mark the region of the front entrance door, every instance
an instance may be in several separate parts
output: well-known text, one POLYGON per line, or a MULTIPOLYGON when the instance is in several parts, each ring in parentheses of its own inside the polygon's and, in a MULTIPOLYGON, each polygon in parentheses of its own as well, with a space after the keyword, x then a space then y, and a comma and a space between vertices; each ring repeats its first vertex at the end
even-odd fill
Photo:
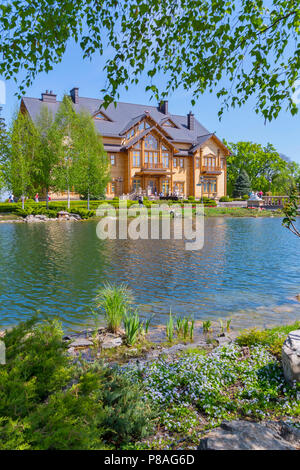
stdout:
POLYGON ((148 181, 148 195, 155 195, 155 192, 157 195, 159 191, 158 178, 149 178, 148 181))

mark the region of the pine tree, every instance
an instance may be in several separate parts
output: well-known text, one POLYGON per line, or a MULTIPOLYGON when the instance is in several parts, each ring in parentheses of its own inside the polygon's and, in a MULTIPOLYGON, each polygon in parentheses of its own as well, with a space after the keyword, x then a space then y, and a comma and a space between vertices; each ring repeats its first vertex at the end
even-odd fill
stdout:
POLYGON ((82 195, 87 198, 87 208, 90 209, 90 197, 98 198, 104 195, 106 185, 110 179, 108 159, 101 138, 95 128, 94 122, 90 115, 82 111, 78 116, 80 131, 74 144, 76 157, 74 162, 75 168, 75 182, 76 190, 82 195))
POLYGON ((247 173, 244 169, 241 169, 239 174, 235 182, 233 193, 234 198, 235 197, 241 197, 250 193, 251 189, 251 185, 249 177, 247 173))

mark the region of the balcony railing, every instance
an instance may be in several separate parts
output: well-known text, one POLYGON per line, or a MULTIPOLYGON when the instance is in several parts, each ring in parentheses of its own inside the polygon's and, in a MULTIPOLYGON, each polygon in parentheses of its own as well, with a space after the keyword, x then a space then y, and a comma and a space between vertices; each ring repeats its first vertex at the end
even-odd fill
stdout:
POLYGON ((142 168, 145 169, 168 169, 162 164, 164 163, 158 162, 154 163, 148 162, 149 163, 144 163, 142 168))
POLYGON ((201 173, 213 173, 211 174, 221 173, 222 169, 221 166, 206 166, 202 165, 201 168, 201 173))

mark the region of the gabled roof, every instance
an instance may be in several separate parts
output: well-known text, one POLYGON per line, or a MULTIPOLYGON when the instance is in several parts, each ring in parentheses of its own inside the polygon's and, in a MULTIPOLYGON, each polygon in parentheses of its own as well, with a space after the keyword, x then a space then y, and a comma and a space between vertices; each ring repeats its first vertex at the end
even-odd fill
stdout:
MULTIPOLYGON (((104 102, 103 100, 82 97, 78 96, 77 102, 74 106, 75 111, 85 110, 94 116, 99 112, 103 113, 108 119, 95 119, 95 126, 98 132, 105 137, 114 137, 119 139, 133 126, 143 119, 148 117, 155 125, 155 129, 160 132, 163 136, 167 136, 168 142, 179 143, 185 143, 191 146, 188 152, 191 154, 195 151, 207 140, 212 137, 222 146, 226 148, 223 143, 212 134, 194 117, 194 130, 189 130, 187 122, 187 115, 164 114, 159 107, 122 102, 112 103, 105 109, 102 106, 104 102), (168 120, 174 123, 177 127, 168 127, 161 125, 168 120)), ((38 98, 23 97, 22 101, 33 121, 35 121, 41 110, 42 106, 47 106, 54 116, 58 110, 61 102, 57 101, 45 102, 38 98)))
POLYGON ((203 135, 198 137, 197 140, 197 142, 189 149, 190 153, 194 153, 195 152, 206 142, 210 139, 213 138, 217 144, 221 146, 226 152, 230 153, 228 149, 225 145, 214 133, 210 133, 210 134, 203 135))
POLYGON ((168 139, 166 137, 163 132, 162 132, 155 126, 149 127, 151 128, 146 129, 137 135, 131 138, 123 147, 125 149, 131 148, 134 144, 144 137, 150 133, 156 132, 165 142, 175 150, 175 152, 178 152, 178 148, 168 139))

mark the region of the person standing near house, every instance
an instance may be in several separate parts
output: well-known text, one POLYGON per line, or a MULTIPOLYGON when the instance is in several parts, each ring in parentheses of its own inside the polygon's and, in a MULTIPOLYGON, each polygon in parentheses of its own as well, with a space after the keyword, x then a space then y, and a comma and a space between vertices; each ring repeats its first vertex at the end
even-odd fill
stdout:
POLYGON ((39 197, 38 193, 36 193, 35 198, 35 202, 38 203, 39 201, 39 197))

